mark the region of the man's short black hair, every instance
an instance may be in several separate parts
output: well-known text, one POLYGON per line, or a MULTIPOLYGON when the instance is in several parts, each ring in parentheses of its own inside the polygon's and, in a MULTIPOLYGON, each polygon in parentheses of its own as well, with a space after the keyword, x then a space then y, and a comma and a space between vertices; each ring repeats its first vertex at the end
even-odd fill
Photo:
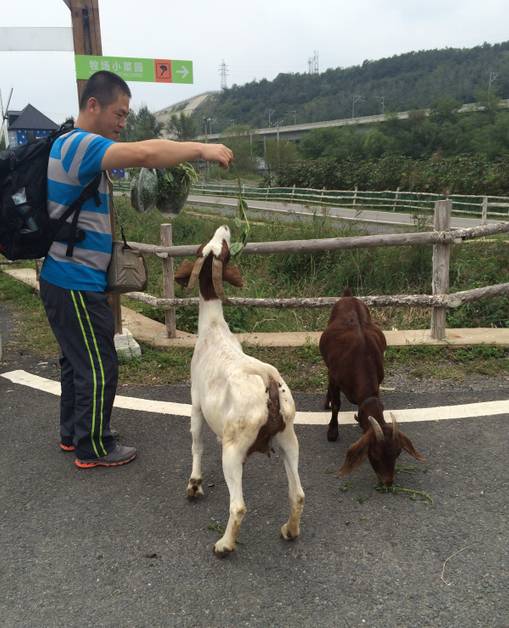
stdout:
POLYGON ((88 99, 92 97, 96 98, 102 108, 107 106, 116 100, 120 92, 131 98, 131 92, 126 82, 121 77, 114 73, 107 71, 98 71, 91 76, 88 80, 80 100, 80 110, 84 110, 88 99))

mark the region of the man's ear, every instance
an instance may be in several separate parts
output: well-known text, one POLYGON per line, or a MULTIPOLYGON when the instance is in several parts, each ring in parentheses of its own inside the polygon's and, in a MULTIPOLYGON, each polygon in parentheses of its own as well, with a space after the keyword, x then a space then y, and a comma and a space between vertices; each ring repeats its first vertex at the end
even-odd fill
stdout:
POLYGON ((192 271, 194 264, 195 263, 189 260, 184 260, 175 272, 174 277, 175 281, 180 285, 184 287, 187 287, 192 271))
POLYGON ((227 282, 236 287, 243 287, 243 280, 239 268, 235 266, 227 264, 224 269, 223 276, 223 280, 227 282))
POLYGON ((352 470, 361 464, 367 456, 368 452, 369 441, 372 433, 369 429, 363 436, 348 449, 345 460, 342 466, 339 470, 338 474, 341 478, 349 474, 352 470))

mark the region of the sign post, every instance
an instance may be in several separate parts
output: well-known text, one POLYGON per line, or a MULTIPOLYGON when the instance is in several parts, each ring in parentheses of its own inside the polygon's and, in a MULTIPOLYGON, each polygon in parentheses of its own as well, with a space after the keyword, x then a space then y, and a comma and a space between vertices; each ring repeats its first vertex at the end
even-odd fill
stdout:
MULTIPOLYGON (((80 100, 87 80, 97 71, 104 70, 114 72, 126 81, 141 81, 148 82, 193 84, 193 68, 192 61, 186 60, 154 59, 110 56, 103 56, 101 38, 98 0, 63 0, 71 12, 78 96, 80 100)), ((120 295, 113 295, 110 297, 115 319, 115 333, 122 334, 122 324, 120 295)), ((110 210, 111 232, 115 234, 114 212, 110 210)), ((110 181, 110 195, 114 194, 110 181)))

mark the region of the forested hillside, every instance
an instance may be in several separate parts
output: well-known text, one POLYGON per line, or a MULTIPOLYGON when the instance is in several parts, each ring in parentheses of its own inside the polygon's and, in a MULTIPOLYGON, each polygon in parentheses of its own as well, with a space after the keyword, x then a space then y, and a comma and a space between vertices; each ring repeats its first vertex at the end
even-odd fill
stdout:
POLYGON ((264 80, 252 82, 242 86, 235 85, 213 98, 209 99, 195 113, 196 128, 203 128, 203 118, 212 118, 212 131, 217 132, 233 124, 244 124, 254 127, 268 126, 270 113, 271 123, 287 124, 348 117, 352 115, 352 100, 354 96, 363 98, 355 104, 355 115, 370 115, 382 112, 382 96, 385 111, 402 111, 429 107, 446 96, 462 103, 475 102, 479 90, 487 90, 491 72, 492 88, 502 98, 509 98, 509 41, 494 45, 486 44, 469 49, 446 49, 413 52, 373 61, 367 60, 360 66, 330 69, 320 74, 280 74, 272 81, 264 80))

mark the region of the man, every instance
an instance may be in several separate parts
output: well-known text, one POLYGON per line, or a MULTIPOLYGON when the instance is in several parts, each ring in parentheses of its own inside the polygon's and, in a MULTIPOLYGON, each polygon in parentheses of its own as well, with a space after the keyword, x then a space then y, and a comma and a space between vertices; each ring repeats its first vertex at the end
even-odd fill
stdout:
POLYGON ((61 367, 60 448, 64 451, 74 451, 78 468, 111 467, 127 464, 136 457, 136 448, 119 445, 110 431, 110 417, 117 385, 118 373, 117 358, 114 343, 114 319, 105 294, 107 269, 111 257, 112 237, 110 224, 108 187, 104 172, 113 168, 145 167, 158 168, 169 167, 183 161, 201 159, 218 162, 222 167, 228 167, 233 158, 233 151, 220 144, 207 144, 154 139, 136 142, 118 142, 128 114, 131 94, 128 86, 119 76, 103 70, 94 74, 88 81, 80 101, 80 109, 75 129, 59 137, 52 146, 48 167, 48 210, 52 218, 60 217, 91 182, 100 179, 98 193, 83 203, 77 227, 86 234, 83 240, 75 244, 70 258, 67 242, 54 241, 42 267, 40 278, 41 295, 51 327, 61 348, 61 367))

